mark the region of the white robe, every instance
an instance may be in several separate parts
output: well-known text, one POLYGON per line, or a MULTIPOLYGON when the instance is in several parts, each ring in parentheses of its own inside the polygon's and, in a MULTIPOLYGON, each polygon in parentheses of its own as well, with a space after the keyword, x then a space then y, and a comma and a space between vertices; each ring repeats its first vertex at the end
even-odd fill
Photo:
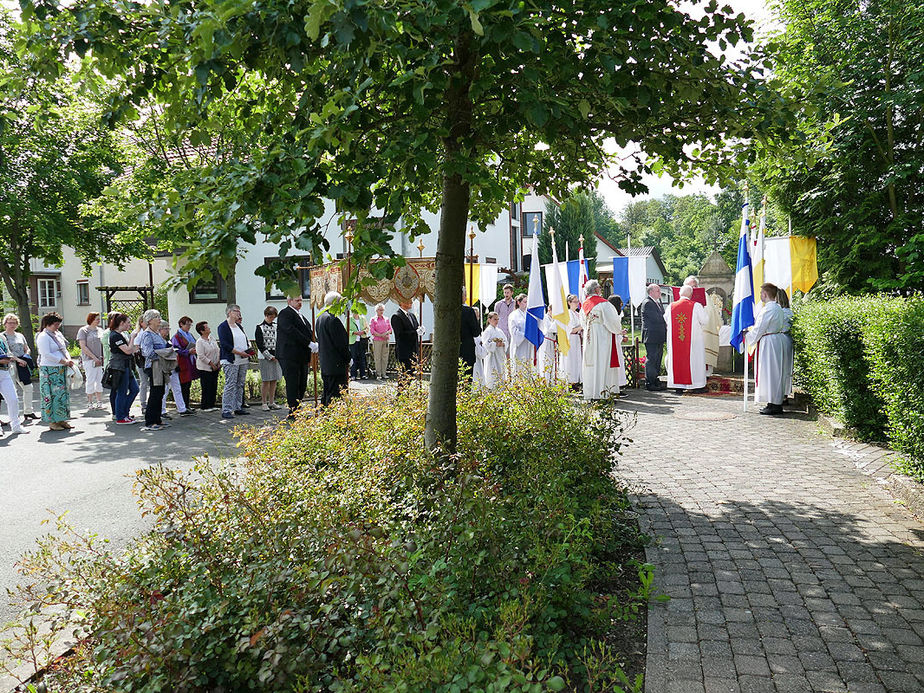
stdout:
POLYGON ((511 313, 507 324, 511 335, 509 348, 511 376, 515 376, 520 372, 528 373, 531 369, 533 361, 533 344, 527 340, 525 335, 526 319, 526 312, 518 309, 511 313))
POLYGON ((754 401, 776 404, 781 404, 786 394, 784 390, 786 383, 785 368, 786 350, 790 337, 784 333, 785 321, 783 310, 774 300, 765 303, 756 317, 754 326, 747 333, 747 344, 757 344, 755 373, 757 381, 754 401))
POLYGON ((606 300, 594 306, 590 313, 582 313, 582 322, 585 338, 583 357, 583 399, 588 400, 595 400, 619 393, 619 387, 626 383, 623 354, 620 346, 619 368, 610 367, 613 334, 616 335, 617 343, 622 339, 621 317, 613 305, 606 300))
POLYGON ((552 319, 545 315, 540 325, 544 338, 542 343, 537 351, 537 374, 545 380, 551 382, 555 380, 556 372, 557 323, 552 319))
POLYGON ((475 363, 473 367, 473 380, 476 385, 484 386, 486 385, 485 376, 483 365, 483 361, 487 354, 485 349, 482 344, 482 336, 480 335, 475 338, 475 363))
POLYGON ((715 368, 718 362, 719 344, 719 331, 722 326, 722 319, 721 315, 722 307, 722 302, 720 297, 715 295, 711 295, 707 297, 708 306, 705 309, 707 319, 707 323, 704 330, 705 357, 707 368, 715 368))
POLYGON ((492 389, 504 381, 505 373, 507 340, 502 330, 489 324, 482 333, 481 338, 483 347, 486 353, 483 364, 483 369, 486 388, 492 389), (502 340, 502 344, 498 346, 497 339, 502 340))
POLYGON ((784 308, 784 330, 788 338, 785 344, 784 371, 784 395, 788 396, 793 393, 792 380, 793 382, 794 360, 794 343, 791 334, 791 328, 794 315, 790 308, 784 308))
POLYGON ((583 347, 581 334, 575 334, 573 330, 581 327, 580 311, 569 311, 570 319, 568 327, 570 348, 567 355, 561 356, 561 366, 568 383, 573 384, 582 382, 583 357, 583 347))
MULTIPOLYGON (((670 307, 665 311, 664 318, 667 325, 666 345, 667 349, 667 366, 668 388, 679 389, 698 389, 706 386, 706 371, 704 329, 707 323, 707 316, 704 308, 701 304, 694 302, 692 317, 692 323, 689 327, 689 335, 691 340, 690 359, 691 384, 679 384, 675 382, 673 368, 671 312, 670 307)), ((682 296, 680 300, 690 301, 690 299, 682 296)))

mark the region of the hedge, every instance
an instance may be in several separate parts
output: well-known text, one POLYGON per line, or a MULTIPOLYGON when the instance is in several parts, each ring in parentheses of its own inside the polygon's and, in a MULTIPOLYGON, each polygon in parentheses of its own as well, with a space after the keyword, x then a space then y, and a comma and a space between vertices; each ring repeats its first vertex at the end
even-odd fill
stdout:
POLYGON ((796 311, 793 328, 797 382, 809 393, 820 410, 840 419, 865 441, 888 441, 892 448, 904 454, 910 470, 917 477, 924 478, 924 343, 924 297, 863 296, 804 302, 796 311))
POLYGON ((304 414, 287 427, 242 432, 239 459, 220 464, 201 462, 193 472, 157 466, 138 472, 137 493, 153 528, 121 552, 92 537, 80 537, 63 524, 20 563, 30 579, 20 595, 24 604, 49 609, 90 636, 56 683, 58 691, 150 693, 361 691, 472 691, 641 690, 641 680, 624 675, 610 637, 643 610, 651 589, 651 566, 636 563, 641 538, 624 488, 612 475, 615 456, 623 442, 617 413, 574 408, 566 387, 520 381, 497 393, 463 390, 458 399, 459 444, 456 456, 431 455, 422 443, 427 390, 414 387, 341 400, 313 419, 304 414))

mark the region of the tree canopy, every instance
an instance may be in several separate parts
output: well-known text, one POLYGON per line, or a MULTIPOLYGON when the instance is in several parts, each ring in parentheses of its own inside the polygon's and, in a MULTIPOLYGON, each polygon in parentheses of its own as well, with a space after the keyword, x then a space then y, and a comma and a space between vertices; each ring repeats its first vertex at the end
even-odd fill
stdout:
MULTIPOLYGON (((694 19, 667 0, 637 3, 486 0, 397 0, 387 3, 338 0, 130 2, 119 0, 79 0, 63 5, 53 0, 25 0, 23 14, 33 32, 27 47, 50 55, 48 70, 59 69, 61 50, 87 56, 87 70, 124 84, 121 97, 112 103, 113 117, 132 116, 151 97, 163 105, 169 128, 208 142, 222 123, 208 116, 208 104, 257 79, 265 88, 252 90, 236 110, 223 113, 265 136, 264 145, 224 171, 200 193, 167 210, 192 225, 200 214, 216 220, 210 246, 197 252, 220 253, 222 234, 249 242, 262 232, 281 247, 314 245, 322 233, 318 220, 324 197, 363 221, 374 207, 389 223, 399 220, 410 235, 428 232, 421 213, 440 210, 433 358, 426 443, 455 446, 455 399, 465 232, 469 217, 485 228, 527 184, 538 193, 562 197, 575 185, 590 185, 608 166, 619 165, 603 148, 606 138, 637 143, 673 171, 710 165, 713 177, 727 164, 725 140, 763 136, 780 122, 781 105, 751 66, 728 64, 709 49, 752 39, 749 24, 712 0, 702 18, 694 19)), ((360 224, 354 243, 355 267, 390 254, 388 227, 360 224)), ((631 192, 644 192, 640 174, 652 168, 641 161, 620 174, 620 186, 631 192)))
POLYGON ((819 265, 827 281, 852 291, 924 288, 924 191, 919 180, 924 169, 924 76, 921 66, 924 61, 924 7, 916 0, 781 0, 777 6, 787 29, 766 47, 783 88, 803 105, 798 120, 799 143, 772 141, 760 147, 761 163, 753 169, 792 220, 793 232, 819 237, 819 265))
POLYGON ((37 77, 29 64, 15 52, 17 27, 5 11, 0 11, 0 71, 4 76, 0 83, 0 235, 5 240, 0 245, 0 277, 22 316, 22 329, 29 342, 34 343, 28 292, 33 259, 52 267, 64 261, 64 245, 73 248, 86 265, 106 260, 120 263, 141 250, 141 246, 122 243, 117 237, 117 230, 84 208, 85 204, 99 194, 121 172, 121 163, 111 131, 104 124, 90 95, 80 96, 67 78, 48 82, 37 77))
POLYGON ((543 265, 552 261, 550 229, 554 229, 557 255, 560 261, 577 258, 582 235, 586 243, 591 244, 595 231, 614 244, 624 241, 619 225, 601 195, 595 190, 586 191, 578 190, 559 203, 550 200, 546 206, 545 222, 539 236, 539 249, 540 261, 543 265), (570 256, 566 256, 566 248, 570 256))

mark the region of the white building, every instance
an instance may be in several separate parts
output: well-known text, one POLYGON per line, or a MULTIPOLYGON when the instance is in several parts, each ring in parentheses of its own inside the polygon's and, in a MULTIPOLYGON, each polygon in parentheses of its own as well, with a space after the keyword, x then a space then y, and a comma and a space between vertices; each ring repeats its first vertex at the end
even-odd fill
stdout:
MULTIPOLYGON (((60 267, 47 266, 38 260, 32 259, 28 291, 32 316, 40 317, 50 312, 57 312, 63 317, 62 330, 69 339, 74 339, 79 328, 85 324, 88 312, 107 313, 106 296, 97 289, 101 286, 160 286, 168 279, 166 263, 151 263, 137 259, 128 260, 122 269, 108 263, 92 265, 89 272, 85 272, 82 263, 72 248, 66 246, 63 250, 64 262, 60 267)), ((112 296, 114 303, 126 300, 140 299, 140 294, 131 292, 120 292, 112 296)), ((10 300, 4 291, 3 299, 10 300)))
MULTIPOLYGON (((499 268, 499 280, 504 282, 507 274, 521 272, 528 268, 531 246, 526 242, 533 228, 542 229, 548 197, 528 194, 522 202, 513 204, 484 229, 472 224, 476 233, 474 252, 477 262, 497 264, 499 268)), ((255 245, 242 244, 235 274, 237 303, 241 306, 245 328, 249 335, 263 318, 263 310, 268 304, 280 309, 285 305, 285 297, 274 289, 270 292, 266 291, 264 278, 255 274, 255 270, 270 260, 278 258, 278 247, 274 244, 262 242, 255 245)), ((194 291, 174 290, 168 291, 168 308, 170 320, 173 325, 183 316, 190 316, 195 321, 208 320, 213 326, 224 319, 228 293, 223 281, 219 279, 207 285, 199 284, 194 291)), ((336 223, 337 215, 333 203, 328 202, 321 223, 329 229, 326 235, 332 259, 341 258, 347 253, 347 245, 340 226, 336 223)), ((402 232, 399 221, 392 244, 394 252, 407 257, 419 257, 419 239, 411 239, 402 232)), ((427 213, 425 218, 432 231, 421 238, 424 244, 423 257, 434 257, 436 252, 439 215, 427 213)), ((433 323, 431 302, 425 301, 423 309, 423 322, 429 338, 433 323)), ((158 272, 167 273, 171 258, 160 258, 155 263, 158 272)), ((310 289, 307 270, 302 270, 303 296, 308 297, 310 289)), ((310 258, 292 255, 306 266, 311 264, 310 258)), ((386 305, 386 316, 390 316, 398 306, 386 305)), ((467 240, 466 255, 470 252, 467 240)))

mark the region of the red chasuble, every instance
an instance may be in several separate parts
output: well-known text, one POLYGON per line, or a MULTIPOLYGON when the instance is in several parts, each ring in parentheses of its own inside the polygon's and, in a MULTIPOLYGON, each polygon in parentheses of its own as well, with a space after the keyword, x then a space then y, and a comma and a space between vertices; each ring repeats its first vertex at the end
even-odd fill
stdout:
MULTIPOLYGON (((693 288, 693 294, 691 298, 693 302, 699 303, 705 307, 708 307, 706 290, 702 287, 693 288)), ((680 300, 680 287, 672 287, 673 300, 676 301, 680 300)))
POLYGON ((691 343, 692 339, 691 328, 695 303, 691 300, 685 300, 681 299, 671 304, 670 309, 671 331, 671 366, 673 373, 673 383, 680 385, 692 385, 692 377, 690 365, 691 343))
MULTIPOLYGON (((620 364, 619 357, 620 348, 617 342, 617 336, 611 333, 611 354, 609 366, 613 368, 619 367, 620 364)), ((582 310, 585 314, 589 314, 598 304, 606 302, 606 299, 598 295, 592 295, 587 298, 582 305, 582 310)))

